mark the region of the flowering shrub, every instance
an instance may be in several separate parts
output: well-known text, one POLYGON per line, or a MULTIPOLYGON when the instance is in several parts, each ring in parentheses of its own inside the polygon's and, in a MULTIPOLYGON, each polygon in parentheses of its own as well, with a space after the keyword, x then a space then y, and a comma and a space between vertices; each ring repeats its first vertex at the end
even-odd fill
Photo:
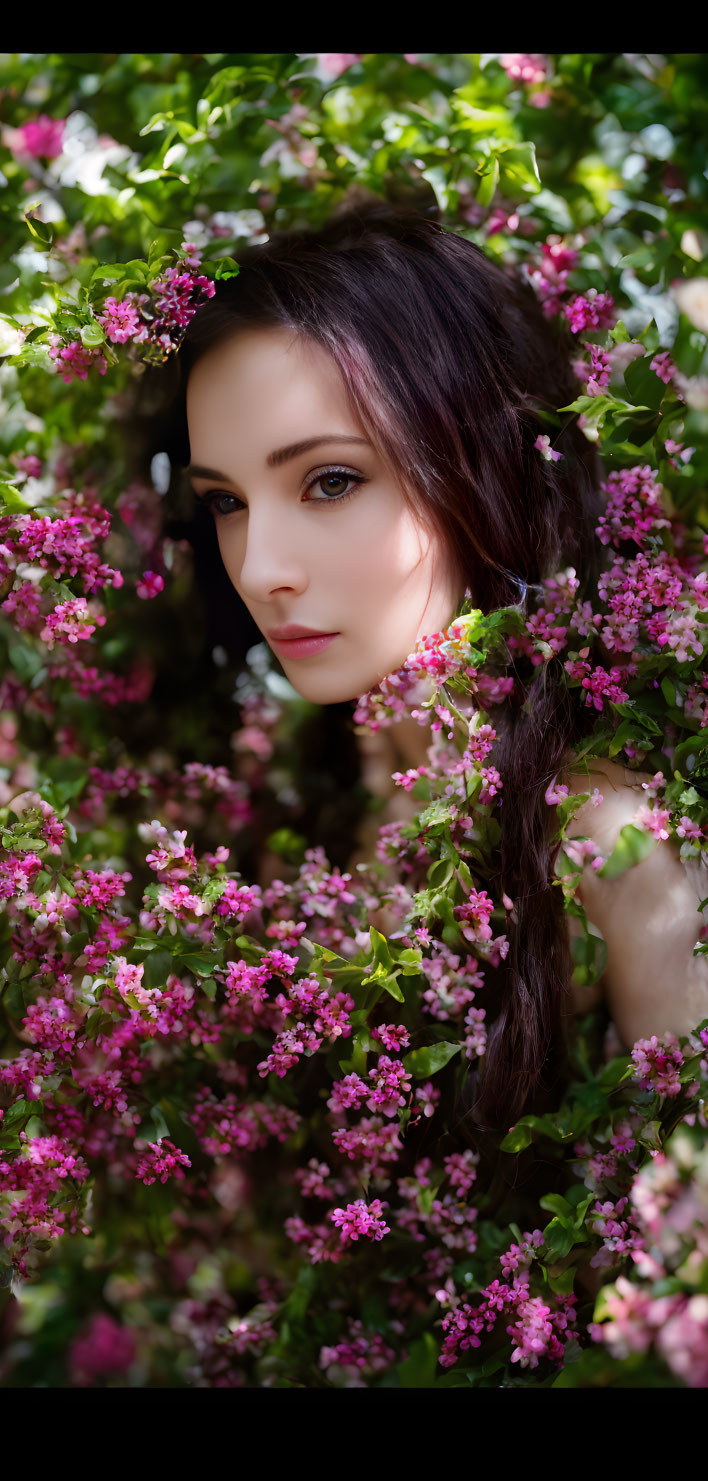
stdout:
MULTIPOLYGON (((78 91, 61 58, 5 57, 0 75, 10 121, 2 135, 8 250, 0 279, 4 344, 0 508, 0 957, 1 963, 0 1150, 2 1382, 150 1386, 569 1386, 618 1382, 708 1385, 705 1117, 708 1019, 686 1036, 642 1039, 624 1054, 597 1010, 576 1022, 567 1084, 548 1114, 522 1116, 499 1141, 499 1167, 529 1152, 548 1181, 533 1193, 483 1176, 478 1153, 454 1136, 452 1108, 470 1069, 486 1053, 488 978, 506 958, 514 900, 498 895, 490 866, 505 789, 494 760, 495 710, 510 694, 512 659, 561 666, 573 701, 593 713, 592 751, 649 771, 644 800, 609 857, 567 829, 584 800, 554 778, 545 797, 557 816, 556 884, 576 922, 575 982, 592 986, 604 961, 576 893, 584 862, 613 879, 669 838, 685 860, 701 860, 708 836, 706 632, 708 551, 703 500, 706 316, 697 274, 705 181, 694 172, 691 100, 704 87, 703 59, 607 56, 272 55, 245 66, 226 55, 165 60, 124 53, 78 91), (594 599, 579 602, 577 572, 558 570, 520 605, 482 616, 467 598, 447 631, 430 636, 353 711, 357 728, 374 731, 409 715, 430 733, 425 764, 392 777, 420 806, 414 823, 383 825, 371 863, 352 874, 299 832, 292 743, 302 716, 259 650, 215 739, 181 667, 166 727, 162 681, 189 650, 193 597, 188 546, 160 534, 158 486, 124 485, 120 398, 146 365, 166 361, 219 278, 235 273, 234 242, 336 201, 353 179, 379 190, 384 172, 434 191, 446 222, 528 277, 548 314, 564 320, 578 373, 578 396, 560 415, 577 415, 606 460, 597 535, 609 555, 594 599), (247 865, 269 850, 278 870, 261 884, 247 865), (369 923, 382 908, 392 922, 387 937, 369 923)), ((204 698, 217 709, 219 660, 215 655, 204 698)), ((553 418, 536 451, 555 461, 553 418)), ((696 953, 708 949, 698 918, 696 953)))

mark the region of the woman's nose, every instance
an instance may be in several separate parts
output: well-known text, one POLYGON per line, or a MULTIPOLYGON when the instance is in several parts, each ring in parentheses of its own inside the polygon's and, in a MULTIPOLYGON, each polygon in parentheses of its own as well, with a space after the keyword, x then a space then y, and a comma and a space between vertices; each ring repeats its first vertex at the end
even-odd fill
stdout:
POLYGON ((255 602, 267 601, 275 590, 286 588, 295 591, 303 591, 308 583, 307 552, 293 527, 293 523, 278 505, 272 504, 259 510, 249 509, 247 516, 246 544, 240 572, 239 586, 244 597, 255 602))

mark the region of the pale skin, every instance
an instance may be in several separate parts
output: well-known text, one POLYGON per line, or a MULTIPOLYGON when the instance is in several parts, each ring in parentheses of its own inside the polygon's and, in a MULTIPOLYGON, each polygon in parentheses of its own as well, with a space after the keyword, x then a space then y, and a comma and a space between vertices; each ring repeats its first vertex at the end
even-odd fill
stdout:
MULTIPOLYGON (((210 495, 222 559, 230 579, 265 638, 270 628, 292 623, 339 635, 323 651, 295 660, 274 649, 289 682, 305 698, 318 705, 354 699, 401 666, 420 639, 449 625, 464 594, 440 535, 413 512, 392 469, 377 450, 351 402, 336 360, 318 345, 284 329, 241 330, 206 353, 190 373, 187 394, 192 483, 197 496, 210 495), (326 436, 326 441, 275 461, 274 452, 326 436)), ((586 864, 579 892, 589 918, 608 942, 607 969, 594 989, 573 989, 567 1008, 580 1013, 605 997, 619 1036, 629 1049, 636 1039, 666 1032, 686 1033, 708 1014, 708 958, 691 955, 702 925, 696 906, 708 893, 706 866, 682 861, 672 841, 658 841, 652 854, 614 881, 600 880, 586 864)), ((391 773, 425 761, 426 733, 411 720, 362 741, 365 783, 388 804, 360 839, 350 867, 371 857, 376 833, 382 822, 413 817, 419 805, 391 782, 391 773)), ((590 776, 562 775, 573 791, 599 790, 604 801, 584 804, 570 826, 571 837, 590 836, 607 857, 620 831, 646 799, 639 776, 610 761, 592 760, 590 776)), ((384 911, 375 923, 385 930, 384 911)))

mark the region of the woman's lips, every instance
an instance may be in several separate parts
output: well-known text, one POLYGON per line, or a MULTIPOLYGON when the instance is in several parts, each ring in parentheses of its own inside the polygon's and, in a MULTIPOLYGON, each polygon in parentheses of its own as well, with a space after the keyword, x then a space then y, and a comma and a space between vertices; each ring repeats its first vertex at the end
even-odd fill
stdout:
POLYGON ((284 639, 270 638, 271 646, 282 653, 283 657, 290 659, 303 658, 317 654, 324 650, 339 634, 334 632, 327 634, 319 634, 307 637, 303 636, 284 639))

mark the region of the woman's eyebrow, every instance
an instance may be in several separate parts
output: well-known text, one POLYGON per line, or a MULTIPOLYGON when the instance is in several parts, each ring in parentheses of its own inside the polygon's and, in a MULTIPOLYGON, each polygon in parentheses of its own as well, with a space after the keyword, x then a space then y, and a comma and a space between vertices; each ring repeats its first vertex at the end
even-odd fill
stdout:
MULTIPOLYGON (((279 466, 297 456, 310 450, 323 443, 332 442, 342 442, 368 444, 368 439, 347 434, 326 434, 292 444, 273 451, 267 457, 266 461, 268 466, 273 467, 279 466)), ((189 476, 213 479, 230 482, 229 476, 212 468, 197 464, 192 464, 186 470, 189 476)))

